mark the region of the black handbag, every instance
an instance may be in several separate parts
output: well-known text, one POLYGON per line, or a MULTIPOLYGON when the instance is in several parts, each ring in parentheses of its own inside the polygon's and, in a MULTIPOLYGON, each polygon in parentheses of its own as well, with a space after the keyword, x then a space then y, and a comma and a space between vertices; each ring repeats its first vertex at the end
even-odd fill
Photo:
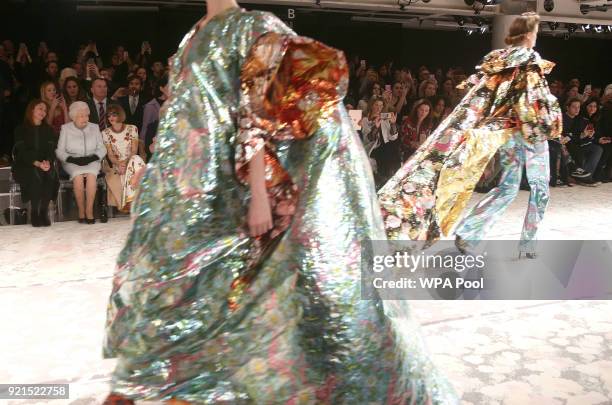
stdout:
POLYGON ((10 224, 11 211, 13 212, 14 218, 14 225, 23 225, 27 224, 27 210, 28 209, 24 208, 11 207, 4 210, 4 218, 7 224, 10 224))

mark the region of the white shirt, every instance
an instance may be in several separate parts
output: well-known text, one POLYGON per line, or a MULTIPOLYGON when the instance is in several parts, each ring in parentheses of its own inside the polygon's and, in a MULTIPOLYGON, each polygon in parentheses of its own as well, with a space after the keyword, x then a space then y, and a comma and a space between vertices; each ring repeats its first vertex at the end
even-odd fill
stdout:
POLYGON ((139 97, 139 95, 134 95, 136 96, 129 95, 129 106, 132 114, 135 112, 138 105, 139 97))

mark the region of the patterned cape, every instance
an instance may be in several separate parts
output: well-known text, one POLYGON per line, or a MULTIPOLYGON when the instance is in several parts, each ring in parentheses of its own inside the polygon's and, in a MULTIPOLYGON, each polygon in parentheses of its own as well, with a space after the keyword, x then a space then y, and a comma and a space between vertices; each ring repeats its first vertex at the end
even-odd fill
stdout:
POLYGON ((459 86, 468 92, 455 109, 438 127, 426 141, 403 166, 378 192, 387 234, 390 239, 405 239, 423 242, 422 247, 428 246, 443 234, 448 235, 461 216, 472 193, 485 168, 500 146, 507 142, 516 131, 521 131, 527 142, 533 143, 558 138, 562 127, 562 116, 557 100, 550 92, 545 77, 554 67, 553 63, 542 59, 534 50, 522 46, 491 51, 476 68, 477 72, 459 86))
POLYGON ((161 115, 157 146, 132 209, 134 226, 119 257, 108 308, 104 354, 118 359, 111 390, 134 399, 180 399, 200 404, 457 404, 453 390, 432 365, 424 351, 418 328, 409 319, 407 302, 360 299, 361 241, 386 238, 367 157, 341 102, 348 84, 347 65, 342 53, 313 40, 299 37, 272 14, 234 10, 223 12, 198 31, 194 28, 185 38, 171 64, 171 95, 161 115), (273 212, 274 229, 263 237, 249 238, 246 223, 249 204, 248 162, 259 149, 265 152, 266 184, 273 212))

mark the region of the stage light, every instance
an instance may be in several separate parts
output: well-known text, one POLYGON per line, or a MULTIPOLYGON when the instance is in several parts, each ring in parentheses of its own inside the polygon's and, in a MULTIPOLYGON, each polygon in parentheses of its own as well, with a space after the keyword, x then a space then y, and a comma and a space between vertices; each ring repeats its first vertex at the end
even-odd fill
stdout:
POLYGON ((549 28, 552 30, 550 31, 554 31, 558 28, 559 24, 558 22, 548 22, 549 28))
POLYGON ((470 36, 474 33, 474 30, 472 29, 466 29, 466 33, 469 37, 470 36))
POLYGON ((465 18, 461 17, 457 17, 457 22, 460 27, 464 26, 465 22, 465 18))
POLYGON ((609 25, 606 27, 608 32, 611 33, 612 33, 612 26, 609 25))
POLYGON ((567 25, 568 32, 571 34, 572 34, 576 31, 577 27, 576 24, 571 24, 567 25))
POLYGON ((591 25, 589 24, 582 24, 581 27, 583 32, 586 32, 591 30, 591 25))
POLYGON ((596 25, 594 28, 595 32, 600 33, 604 32, 603 31, 603 27, 600 25, 596 25))
POLYGON ((549 12, 553 11, 555 5, 554 4, 554 0, 544 0, 544 7, 545 11, 549 12))

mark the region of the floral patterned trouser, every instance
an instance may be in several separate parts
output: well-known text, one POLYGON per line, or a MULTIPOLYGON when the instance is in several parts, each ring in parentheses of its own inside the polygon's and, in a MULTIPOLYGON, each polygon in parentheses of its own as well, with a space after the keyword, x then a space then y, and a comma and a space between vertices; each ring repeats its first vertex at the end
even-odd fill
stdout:
POLYGON ((519 248, 520 252, 534 252, 538 226, 543 217, 549 198, 549 178, 550 174, 548 145, 547 141, 541 141, 534 144, 527 143, 519 131, 505 144, 499 149, 502 171, 502 175, 499 185, 493 189, 480 201, 475 205, 457 226, 455 233, 469 243, 482 240, 484 236, 515 198, 520 188, 523 164, 525 165, 528 183, 531 188, 527 213, 524 221, 519 248))

